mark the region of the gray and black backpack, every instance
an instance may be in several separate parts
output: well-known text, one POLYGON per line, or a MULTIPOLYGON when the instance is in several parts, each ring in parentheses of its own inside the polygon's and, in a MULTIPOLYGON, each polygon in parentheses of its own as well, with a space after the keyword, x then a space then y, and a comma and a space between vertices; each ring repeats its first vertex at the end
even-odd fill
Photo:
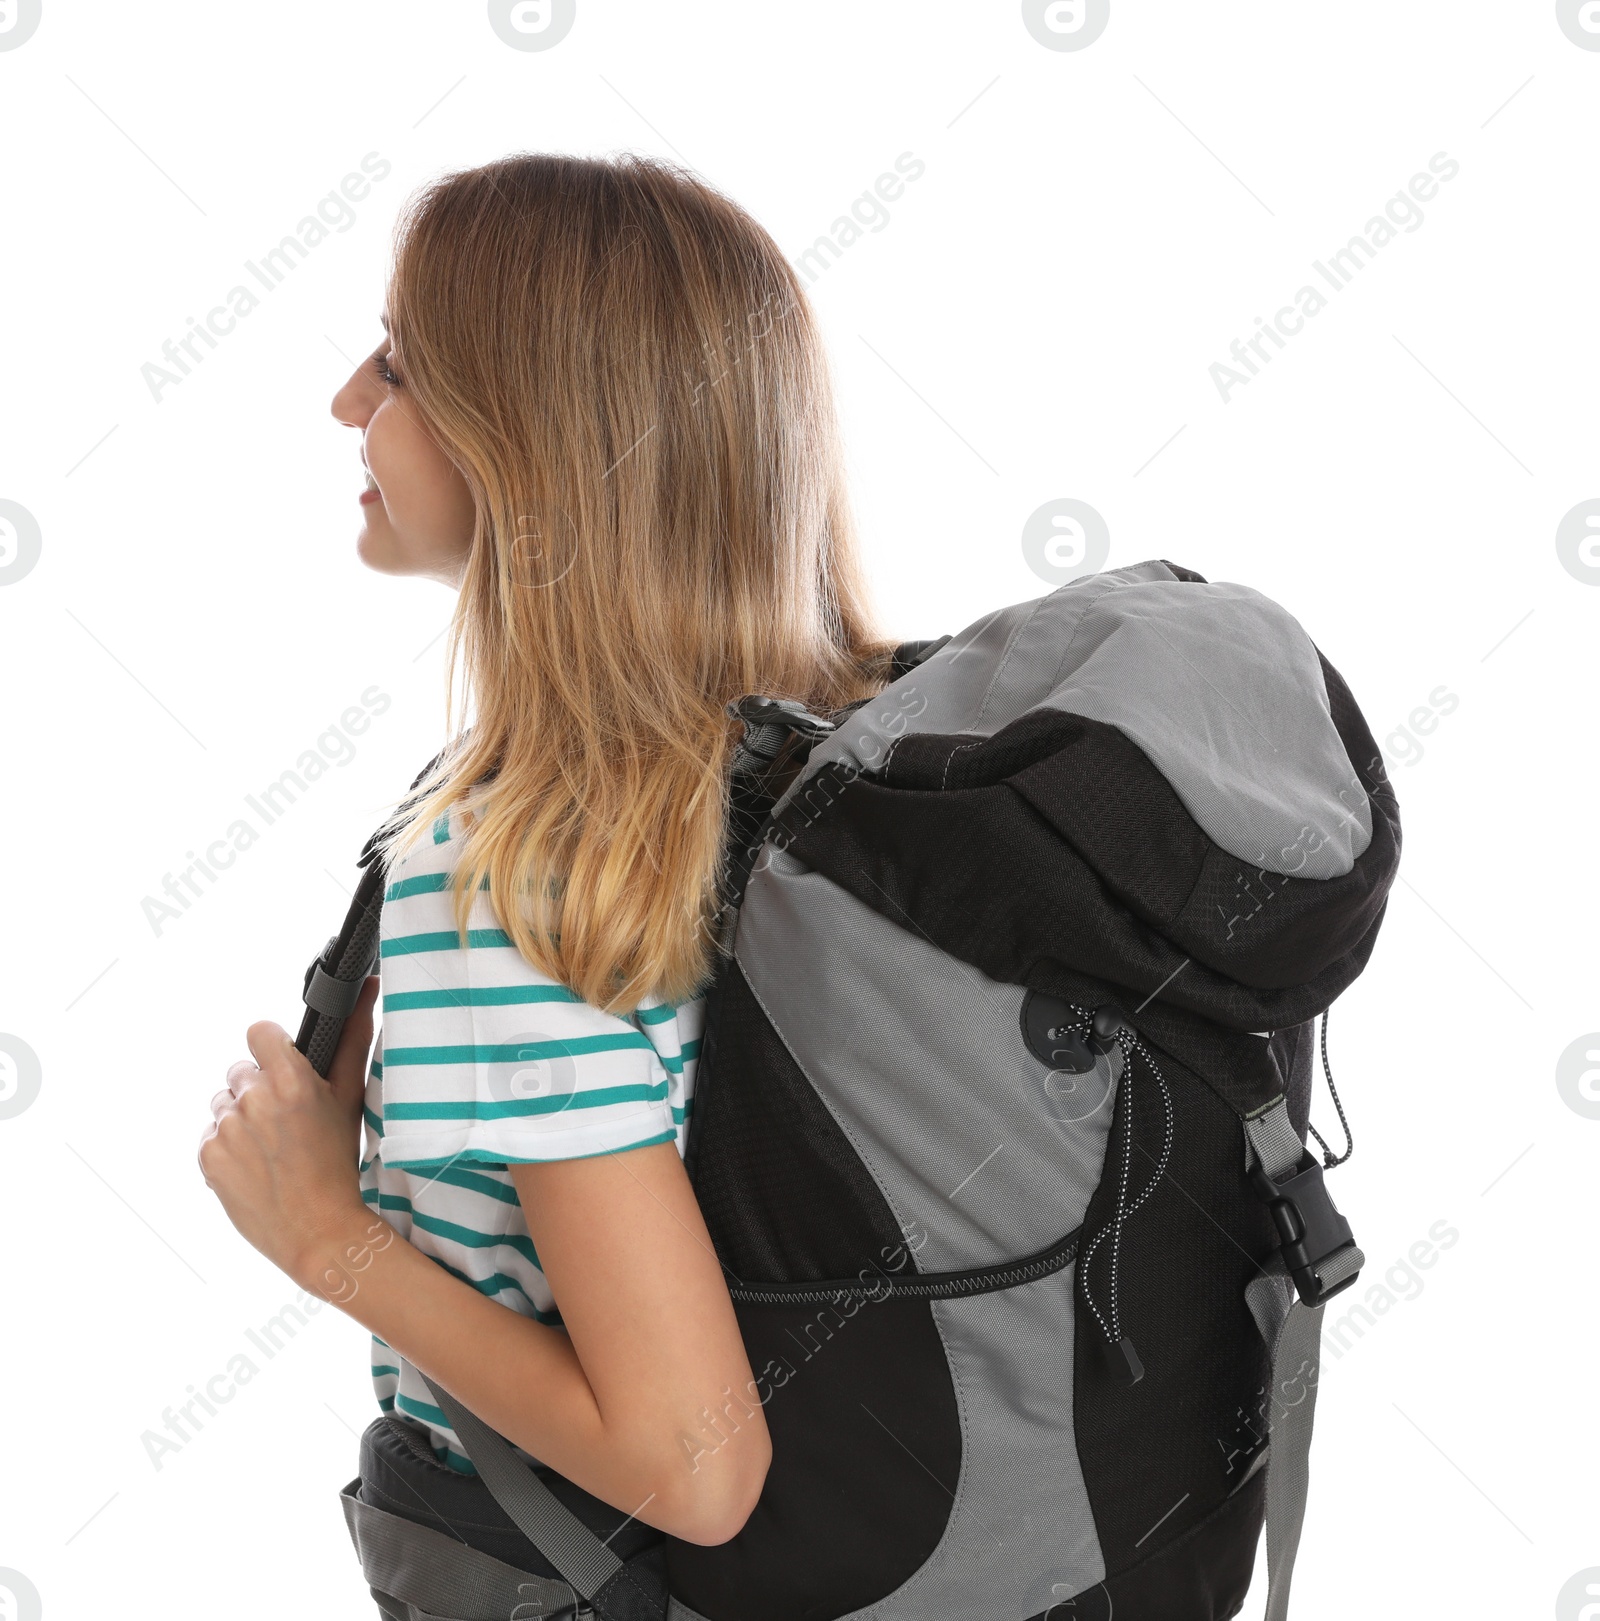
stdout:
MULTIPOLYGON (((1111 1621, 1220 1621, 1241 1609, 1265 1522, 1271 1621, 1284 1617, 1305 1504, 1323 1302, 1354 1281, 1363 1259, 1322 1180, 1337 1158, 1309 1124, 1316 1020, 1327 1008, 1368 962, 1399 861, 1399 811, 1377 747, 1347 686, 1293 617, 1256 591, 1155 560, 1090 576, 983 617, 955 636, 903 646, 884 692, 829 718, 757 696, 729 706, 747 722, 736 771, 722 965, 709 990, 686 1162, 735 1301, 756 1384, 707 1417, 710 1440, 762 1405, 774 1451, 762 1498, 740 1534, 718 1547, 670 1541, 621 1559, 562 1483, 517 1464, 504 1443, 440 1393, 506 1523, 529 1535, 559 1579, 519 1613, 710 1621, 1111 1621), (770 760, 804 761, 776 796, 764 790, 770 760)), ((351 1484, 345 1506, 372 1588, 394 1617, 507 1615, 502 1587, 437 1530, 397 1532, 351 1484)), ((335 1032, 365 949, 353 920, 308 973, 306 1044, 335 1032)))

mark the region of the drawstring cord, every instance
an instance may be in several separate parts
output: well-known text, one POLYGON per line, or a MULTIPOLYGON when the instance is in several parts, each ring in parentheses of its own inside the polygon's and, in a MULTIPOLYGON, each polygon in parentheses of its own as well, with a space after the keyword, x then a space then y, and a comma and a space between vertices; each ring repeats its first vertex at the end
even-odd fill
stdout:
POLYGON ((1330 1095, 1333 1101, 1345 1139, 1345 1150, 1340 1156, 1334 1157, 1326 1142, 1314 1126, 1308 1122, 1308 1129, 1322 1149, 1324 1158, 1323 1170, 1330 1170, 1349 1159, 1353 1150, 1353 1137, 1331 1074, 1327 1050, 1328 1010, 1323 1010, 1320 1043, 1322 1064, 1330 1095))
MULTIPOLYGON (((1123 1122, 1121 1162, 1112 1217, 1094 1233, 1081 1252, 1078 1270, 1083 1295, 1114 1357, 1119 1360, 1131 1384, 1143 1377, 1143 1368, 1121 1324, 1119 1301, 1119 1275, 1122 1234, 1126 1222, 1147 1200, 1165 1175, 1173 1146, 1175 1121, 1169 1085, 1147 1046, 1123 1019, 1111 1033, 1123 1053, 1123 1122), (1141 1057, 1158 1085, 1165 1115, 1163 1147, 1153 1175, 1134 1199, 1129 1200, 1134 1122, 1134 1056, 1141 1057), (1109 1236, 1109 1281, 1104 1312, 1090 1285, 1090 1265, 1103 1240, 1109 1236)), ((1320 1041, 1322 1067, 1345 1140, 1344 1152, 1336 1157, 1314 1125, 1307 1128, 1322 1149, 1324 1171, 1348 1161, 1353 1151, 1353 1136, 1331 1073, 1327 1050, 1328 1010, 1323 1011, 1320 1041)), ((1095 1011, 1069 1002, 1078 1022, 1051 1032, 1052 1036, 1070 1029, 1087 1040, 1095 1035, 1095 1011)))
MULTIPOLYGON (((1113 1033, 1123 1055, 1124 1119, 1122 1160, 1112 1219, 1096 1231, 1084 1250, 1078 1268, 1083 1295, 1110 1348, 1120 1357, 1132 1383, 1142 1377, 1143 1371, 1131 1342, 1122 1331, 1118 1299, 1120 1254, 1122 1231, 1127 1219, 1143 1205, 1166 1173, 1174 1140, 1174 1115, 1170 1091, 1162 1071, 1138 1034, 1123 1021, 1113 1033), (1160 1158, 1149 1181, 1130 1203, 1128 1196, 1133 1142, 1133 1075, 1135 1054, 1142 1058, 1158 1085, 1165 1115, 1163 1144, 1160 1158), (1106 1309, 1103 1314, 1089 1284, 1089 1268, 1095 1252, 1109 1233, 1109 1283, 1106 1309)), ((1082 1033, 1087 1037, 1093 1030, 1094 1012, 1074 1004, 1067 1004, 1082 1017, 1082 1033)))

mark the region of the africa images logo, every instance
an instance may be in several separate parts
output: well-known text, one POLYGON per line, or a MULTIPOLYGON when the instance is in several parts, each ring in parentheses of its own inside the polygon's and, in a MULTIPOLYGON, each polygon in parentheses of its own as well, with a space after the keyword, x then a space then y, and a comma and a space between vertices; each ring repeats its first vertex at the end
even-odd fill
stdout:
POLYGON ((1556 0, 1556 14, 1559 27, 1569 40, 1584 49, 1592 51, 1600 50, 1600 0, 1556 0))
POLYGON ((27 1577, 17 1570, 0 1567, 0 1616, 6 1621, 39 1621, 42 1614, 42 1601, 38 1591, 27 1577))
POLYGON ((1600 585, 1600 500, 1591 499, 1582 502, 1570 509, 1561 520, 1556 530, 1556 550, 1561 565, 1573 578, 1586 585, 1600 585))
POLYGON ((1058 51, 1074 51, 1084 49, 1098 39, 1109 21, 1110 0, 1023 0, 1022 14, 1025 25, 1032 37, 1047 48, 1058 51))
POLYGON ((24 578, 38 562, 42 551, 41 528, 31 512, 15 501, 0 499, 0 586, 12 584, 24 578))
POLYGON ((0 1120, 15 1117, 28 1109, 38 1096, 42 1086, 42 1067, 36 1052, 18 1036, 0 1032, 0 1120))
POLYGON ((576 0, 488 0, 488 20, 495 34, 508 45, 521 51, 544 51, 563 41, 575 22, 576 0))
POLYGON ((26 43, 38 27, 41 19, 41 0, 0 0, 0 52, 15 49, 26 43))
POLYGON ((1031 570, 1048 585, 1055 588, 1079 577, 1102 571, 1109 555, 1109 531, 1105 520, 1096 509, 1083 501, 1063 497, 1042 504, 1025 520, 1021 539, 1024 558, 1031 570))

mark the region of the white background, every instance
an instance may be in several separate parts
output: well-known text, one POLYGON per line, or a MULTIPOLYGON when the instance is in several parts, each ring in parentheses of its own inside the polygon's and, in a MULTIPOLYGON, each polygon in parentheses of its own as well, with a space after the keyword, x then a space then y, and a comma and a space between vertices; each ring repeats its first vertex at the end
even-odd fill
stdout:
MULTIPOLYGON (((327 409, 348 368, 377 341, 390 222, 405 193, 431 175, 524 148, 677 157, 749 209, 796 260, 909 151, 927 170, 809 289, 834 356, 859 516, 888 630, 935 636, 1048 588, 1023 559, 1022 524, 1045 501, 1083 499, 1108 521, 1112 567, 1160 556, 1281 601, 1343 674, 1392 760, 1406 850, 1375 956, 1333 1012, 1329 1049, 1358 1143, 1332 1184, 1379 1282, 1439 1222, 1460 1234, 1428 1270, 1388 1274, 1395 1304, 1325 1369, 1295 1617, 1551 1614, 1572 1575, 1599 1562, 1595 1172, 1600 1124, 1562 1101, 1556 1060, 1600 1023, 1594 940, 1595 653, 1600 594, 1560 566, 1556 524, 1596 487, 1596 198, 1600 57, 1564 37, 1552 6, 1115 2, 1104 36, 1079 52, 1045 49, 1011 3, 769 5, 579 0, 576 27, 549 52, 509 49, 477 4, 353 3, 284 8, 45 2, 37 35, 1 58, 0 492, 39 521, 40 563, 0 592, 5 898, 0 1030, 29 1043, 43 1066, 38 1100, 0 1125, 5 1472, 0 1564, 26 1574, 52 1617, 112 1614, 346 1617, 370 1612, 336 1501, 373 1408, 363 1330, 326 1308, 268 1362, 246 1338, 297 1292, 233 1232, 194 1164, 208 1103, 256 1018, 296 1026, 302 967, 338 922, 363 838, 442 740, 444 590, 368 574, 354 557, 359 442, 327 409), (373 151, 393 167, 337 232, 157 404, 140 373, 373 151), (1207 369, 1282 304, 1442 151, 1460 172, 1256 378, 1223 403, 1207 369), (392 701, 354 748, 159 936, 141 906, 374 685, 392 701), (260 1373, 157 1470, 141 1437, 242 1350, 260 1373), (1409 719, 1441 686, 1458 701, 1424 736, 1409 719)), ((1245 1615, 1261 1614, 1264 1558, 1245 1615)))

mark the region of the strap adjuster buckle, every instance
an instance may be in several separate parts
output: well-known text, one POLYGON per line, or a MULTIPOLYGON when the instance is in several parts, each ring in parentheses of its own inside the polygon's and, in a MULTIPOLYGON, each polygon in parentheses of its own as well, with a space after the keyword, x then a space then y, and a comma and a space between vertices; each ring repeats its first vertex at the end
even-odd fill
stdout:
POLYGON ((1249 1180, 1267 1205, 1280 1238, 1281 1254, 1303 1304, 1315 1307, 1352 1285, 1359 1275, 1359 1266, 1337 1282, 1326 1285, 1323 1274, 1326 1263, 1343 1250, 1355 1248, 1351 1226, 1333 1204, 1325 1184, 1322 1164, 1307 1150, 1296 1169, 1280 1181, 1269 1177, 1259 1162, 1252 1166, 1249 1180))
POLYGON ((343 1019, 348 1017, 358 1000, 365 981, 365 974, 353 980, 342 980, 331 973, 338 944, 338 936, 329 939, 323 950, 307 967, 303 983, 302 1000, 307 1007, 320 1014, 343 1019))
POLYGON ((333 963, 333 955, 337 947, 337 936, 330 936, 322 949, 306 968, 303 978, 302 1000, 305 1000, 305 993, 309 992, 314 976, 320 968, 326 974, 333 963))

